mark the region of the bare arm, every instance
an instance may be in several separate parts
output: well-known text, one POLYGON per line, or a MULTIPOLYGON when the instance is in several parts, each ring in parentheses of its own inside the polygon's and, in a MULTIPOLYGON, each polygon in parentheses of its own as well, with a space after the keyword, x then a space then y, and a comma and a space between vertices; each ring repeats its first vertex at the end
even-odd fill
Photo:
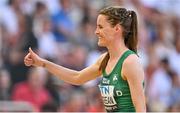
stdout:
POLYGON ((38 66, 46 68, 48 71, 54 75, 55 75, 59 78, 64 81, 75 85, 79 85, 85 83, 87 81, 94 79, 99 76, 101 75, 101 71, 99 71, 99 66, 102 59, 104 55, 101 56, 96 63, 80 71, 77 71, 66 68, 51 62, 47 60, 41 58, 31 50, 31 48, 30 47, 29 52, 26 56, 24 60, 26 66, 38 66))
POLYGON ((144 74, 142 66, 140 64, 138 57, 135 55, 130 55, 125 61, 123 65, 122 74, 125 79, 127 79, 130 89, 131 95, 132 100, 136 110, 136 112, 146 112, 145 96, 144 93, 143 86, 144 74))
POLYGON ((46 60, 44 60, 43 63, 44 63, 44 67, 51 73, 55 75, 62 80, 69 83, 76 85, 80 85, 90 80, 94 79, 99 76, 101 75, 100 71, 98 71, 98 64, 94 64, 89 67, 86 68, 80 71, 77 71, 66 68, 51 62, 46 60))

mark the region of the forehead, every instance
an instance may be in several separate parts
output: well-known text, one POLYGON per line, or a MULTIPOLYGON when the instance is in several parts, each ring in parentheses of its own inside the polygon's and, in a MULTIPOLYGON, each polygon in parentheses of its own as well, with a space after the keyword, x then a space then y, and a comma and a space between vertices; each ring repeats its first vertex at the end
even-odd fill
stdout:
POLYGON ((104 15, 100 15, 102 14, 98 15, 97 22, 97 24, 100 24, 106 22, 108 20, 105 18, 108 18, 104 15))

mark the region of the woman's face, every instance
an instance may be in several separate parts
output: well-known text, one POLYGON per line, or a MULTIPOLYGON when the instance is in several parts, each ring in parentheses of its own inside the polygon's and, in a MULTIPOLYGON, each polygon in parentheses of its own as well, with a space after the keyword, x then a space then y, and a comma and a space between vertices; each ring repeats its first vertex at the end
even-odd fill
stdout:
POLYGON ((98 37, 98 45, 104 47, 108 47, 106 46, 110 45, 113 40, 113 39, 115 32, 115 28, 111 26, 109 22, 107 21, 107 17, 104 15, 102 15, 100 14, 97 19, 97 24, 96 28, 95 33, 98 37))

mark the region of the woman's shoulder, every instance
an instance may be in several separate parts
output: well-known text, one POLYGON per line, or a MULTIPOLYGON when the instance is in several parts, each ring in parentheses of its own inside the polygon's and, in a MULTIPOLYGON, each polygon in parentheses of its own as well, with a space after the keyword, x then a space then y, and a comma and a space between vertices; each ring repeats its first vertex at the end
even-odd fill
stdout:
POLYGON ((135 54, 131 54, 124 60, 123 67, 127 67, 131 66, 135 67, 133 66, 140 66, 141 65, 139 57, 135 54))
POLYGON ((125 76, 126 74, 126 78, 130 78, 127 76, 134 76, 134 78, 136 74, 138 78, 139 77, 142 75, 142 76, 141 78, 143 78, 143 76, 142 72, 143 74, 143 67, 141 63, 140 64, 140 59, 139 58, 136 54, 132 54, 128 56, 125 60, 123 64, 123 69, 122 69, 125 76))
POLYGON ((130 62, 130 64, 134 62, 139 62, 139 56, 138 58, 137 54, 131 54, 125 59, 125 63, 129 64, 130 62))

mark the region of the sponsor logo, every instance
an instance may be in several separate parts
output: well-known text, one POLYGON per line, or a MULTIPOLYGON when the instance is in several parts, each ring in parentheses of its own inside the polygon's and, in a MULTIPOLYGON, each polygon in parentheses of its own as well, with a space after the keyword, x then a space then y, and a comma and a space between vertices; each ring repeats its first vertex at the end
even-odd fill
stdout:
POLYGON ((123 94, 121 90, 117 90, 116 93, 117 96, 122 96, 123 94))
POLYGON ((117 81, 118 80, 117 75, 118 77, 118 74, 114 74, 113 81, 117 81))
POLYGON ((117 104, 114 98, 113 92, 114 90, 114 86, 110 85, 110 86, 105 85, 107 86, 99 86, 101 93, 101 94, 103 98, 104 105, 109 106, 113 106, 117 104))
POLYGON ((108 111, 112 111, 118 108, 117 106, 105 106, 105 109, 108 111))
POLYGON ((105 78, 103 78, 102 81, 102 83, 106 84, 110 84, 110 80, 109 80, 105 78))

